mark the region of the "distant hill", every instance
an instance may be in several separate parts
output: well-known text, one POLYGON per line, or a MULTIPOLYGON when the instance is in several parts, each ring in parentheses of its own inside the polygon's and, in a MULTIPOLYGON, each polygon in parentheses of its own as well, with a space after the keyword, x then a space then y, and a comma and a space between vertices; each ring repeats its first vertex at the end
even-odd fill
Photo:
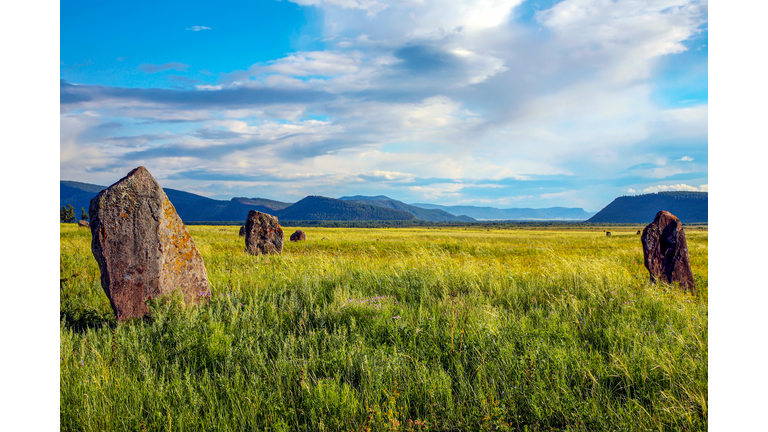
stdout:
POLYGON ((459 206, 446 206, 422 203, 413 203, 412 206, 428 209, 438 209, 443 210, 453 215, 464 215, 479 220, 515 220, 519 221, 532 220, 586 220, 595 214, 587 212, 580 208, 573 208, 557 207, 537 209, 527 208, 519 208, 501 209, 493 207, 459 206))
POLYGON ((622 196, 617 198, 586 222, 605 223, 640 223, 647 224, 653 221, 656 214, 662 210, 668 211, 677 217, 684 223, 708 223, 708 192, 659 192, 658 193, 630 196, 622 196))
MULTIPOLYGON (((165 193, 173 204, 182 220, 192 222, 213 222, 244 221, 251 209, 277 216, 280 220, 303 221, 364 221, 368 220, 389 221, 474 222, 479 220, 542 221, 565 220, 581 221, 593 215, 580 208, 557 207, 542 209, 501 209, 490 207, 458 206, 445 206, 429 204, 408 204, 383 196, 351 196, 338 199, 316 196, 309 196, 294 204, 261 198, 236 197, 228 201, 213 199, 174 189, 164 188, 165 193)), ((72 203, 79 218, 82 208, 88 209, 91 199, 107 187, 72 181, 60 181, 60 207, 72 203)))
POLYGON ((463 215, 459 216, 453 215, 443 210, 437 209, 427 209, 418 207, 401 202, 382 195, 376 196, 365 196, 357 195, 355 196, 347 196, 339 198, 340 200, 365 204, 404 211, 413 215, 419 220, 438 222, 475 222, 476 220, 470 217, 463 215))
MULTIPOLYGON (((245 221, 249 210, 255 210, 276 216, 282 220, 307 220, 352 221, 373 220, 390 221, 401 220, 417 220, 412 214, 395 209, 354 202, 350 202, 329 198, 314 196, 307 197, 294 204, 261 198, 249 198, 237 197, 230 200, 217 200, 186 192, 168 188, 163 189, 182 220, 191 222, 196 221, 220 222, 227 221, 245 221)), ((88 211, 90 200, 107 187, 98 185, 68 181, 60 181, 60 207, 71 203, 74 207, 79 219, 83 206, 88 211)))
POLYGON ((245 221, 249 211, 254 210, 273 215, 275 215, 281 210, 290 206, 292 204, 261 198, 247 198, 237 197, 227 201, 221 201, 227 203, 226 206, 215 214, 213 219, 208 218, 200 219, 189 218, 188 220, 219 221, 235 221, 240 220, 245 221))
POLYGON ((86 213, 89 211, 90 199, 97 195, 102 190, 106 187, 84 183, 71 181, 60 181, 60 208, 70 203, 74 208, 77 219, 80 219, 81 215, 81 209, 85 209, 86 213))
MULTIPOLYGON (((290 206, 292 204, 261 198, 234 198, 228 201, 224 200, 217 200, 190 193, 169 188, 162 188, 174 206, 181 219, 185 221, 245 221, 249 210, 255 210, 275 215, 278 211, 290 206)), ((79 219, 83 206, 88 213, 91 198, 95 197, 100 191, 107 187, 79 182, 65 181, 60 181, 60 207, 71 203, 75 209, 76 215, 79 219)))
POLYGON ((413 215, 404 211, 366 204, 359 203, 318 196, 309 196, 275 214, 282 220, 300 220, 304 221, 315 220, 342 221, 375 220, 416 220, 413 215))

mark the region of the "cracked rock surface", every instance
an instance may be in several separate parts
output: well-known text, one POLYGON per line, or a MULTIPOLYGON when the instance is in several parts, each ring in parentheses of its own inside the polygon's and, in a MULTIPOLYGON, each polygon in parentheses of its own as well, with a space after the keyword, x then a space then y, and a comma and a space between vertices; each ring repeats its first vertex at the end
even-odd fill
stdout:
POLYGON ((210 296, 210 288, 204 263, 187 229, 164 192, 146 168, 138 167, 92 199, 89 210, 92 235, 92 251, 98 263, 101 274, 101 283, 118 320, 145 316, 149 314, 147 300, 181 291, 186 305, 196 304, 201 297, 210 296))
POLYGON ((671 284, 679 284, 680 288, 696 294, 696 288, 690 264, 687 242, 682 222, 668 211, 659 211, 653 222, 643 230, 641 238, 643 247, 644 263, 650 274, 651 282, 661 281, 671 284))
POLYGON ((283 246, 283 231, 278 222, 278 218, 274 216, 254 210, 249 211, 245 226, 245 238, 246 252, 254 255, 269 254, 278 254, 282 252, 283 246))

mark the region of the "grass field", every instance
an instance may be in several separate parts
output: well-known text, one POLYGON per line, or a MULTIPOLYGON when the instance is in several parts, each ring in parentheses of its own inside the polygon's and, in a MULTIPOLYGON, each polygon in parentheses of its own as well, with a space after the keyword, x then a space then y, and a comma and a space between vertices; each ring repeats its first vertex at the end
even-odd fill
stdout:
MULTIPOLYGON (((708 233, 704 228, 686 230, 698 295, 693 297, 666 286, 649 285, 637 227, 610 228, 611 238, 600 229, 489 230, 477 228, 410 228, 384 229, 306 228, 308 242, 286 243, 282 256, 247 256, 237 227, 189 226, 190 232, 205 261, 213 295, 197 308, 182 309, 178 299, 153 304, 153 319, 115 324, 90 247, 90 231, 67 224, 61 224, 60 422, 62 431, 329 430, 533 431, 566 430, 580 431, 707 430, 708 356, 708 233)), ((295 228, 285 229, 286 240, 295 228)))

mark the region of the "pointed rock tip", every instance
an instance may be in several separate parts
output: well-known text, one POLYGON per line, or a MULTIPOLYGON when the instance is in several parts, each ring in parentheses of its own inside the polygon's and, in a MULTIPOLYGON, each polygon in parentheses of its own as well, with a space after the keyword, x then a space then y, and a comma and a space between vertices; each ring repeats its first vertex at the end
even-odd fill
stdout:
POLYGON ((149 175, 151 178, 151 175, 147 169, 143 166, 140 166, 130 171, 126 176, 127 177, 137 176, 142 175, 149 175))
MULTIPOLYGON (((131 171, 122 178, 108 187, 102 193, 112 190, 117 187, 124 187, 128 184, 134 185, 131 187, 136 187, 137 184, 141 184, 162 190, 162 188, 159 184, 144 166, 139 166, 131 171)), ((97 198, 102 195, 101 192, 97 198)))
POLYGON ((660 210, 656 215, 654 222, 658 222, 662 217, 671 219, 676 222, 680 222, 679 218, 678 218, 674 215, 668 211, 664 210, 660 210))

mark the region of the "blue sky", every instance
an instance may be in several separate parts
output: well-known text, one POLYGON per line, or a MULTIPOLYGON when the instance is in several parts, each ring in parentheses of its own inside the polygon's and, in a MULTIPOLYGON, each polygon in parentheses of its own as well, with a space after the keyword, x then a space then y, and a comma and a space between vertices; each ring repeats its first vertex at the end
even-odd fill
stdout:
POLYGON ((236 196, 262 197, 292 202, 307 196, 384 195, 407 202, 537 208, 559 206, 599 210, 617 196, 669 190, 708 190, 708 67, 707 2, 682 0, 610 1, 599 0, 473 1, 294 0, 212 3, 62 1, 60 28, 60 178, 109 185, 139 164, 147 167, 162 185, 220 199, 236 196))

